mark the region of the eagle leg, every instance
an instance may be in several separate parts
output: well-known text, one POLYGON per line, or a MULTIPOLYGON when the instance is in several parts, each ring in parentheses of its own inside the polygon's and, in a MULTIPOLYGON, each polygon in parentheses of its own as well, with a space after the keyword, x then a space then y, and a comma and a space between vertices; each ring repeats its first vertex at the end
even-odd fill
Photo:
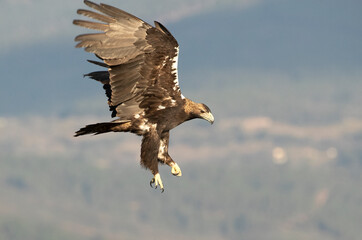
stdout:
POLYGON ((155 174, 153 179, 150 181, 150 185, 153 189, 153 184, 155 184, 155 188, 156 190, 158 185, 159 185, 162 193, 164 192, 164 189, 162 181, 159 173, 158 173, 156 174, 155 174))
POLYGON ((158 159, 161 163, 166 164, 171 167, 171 173, 175 176, 182 176, 181 170, 177 163, 175 163, 169 155, 168 153, 169 137, 169 131, 167 131, 162 133, 160 141, 158 156, 158 159))
POLYGON ((157 131, 156 129, 157 128, 152 126, 146 134, 145 133, 142 140, 141 149, 141 165, 148 169, 150 169, 152 173, 154 176, 152 180, 150 182, 150 186, 153 187, 153 183, 156 189, 159 185, 162 192, 164 191, 164 189, 162 181, 160 175, 158 171, 158 153, 160 145, 160 136, 157 131))

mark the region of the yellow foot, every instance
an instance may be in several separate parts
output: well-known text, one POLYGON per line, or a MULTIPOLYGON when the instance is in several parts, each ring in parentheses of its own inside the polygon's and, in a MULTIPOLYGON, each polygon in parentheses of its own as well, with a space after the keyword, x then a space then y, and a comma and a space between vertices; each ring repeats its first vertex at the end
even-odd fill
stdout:
POLYGON ((150 182, 150 186, 153 187, 153 183, 155 185, 155 189, 157 189, 158 184, 159 185, 162 193, 163 191, 164 193, 164 189, 162 181, 159 173, 155 174, 153 179, 150 182))
POLYGON ((171 166, 171 172, 174 176, 178 176, 178 177, 182 176, 182 173, 180 168, 177 163, 173 163, 171 166))

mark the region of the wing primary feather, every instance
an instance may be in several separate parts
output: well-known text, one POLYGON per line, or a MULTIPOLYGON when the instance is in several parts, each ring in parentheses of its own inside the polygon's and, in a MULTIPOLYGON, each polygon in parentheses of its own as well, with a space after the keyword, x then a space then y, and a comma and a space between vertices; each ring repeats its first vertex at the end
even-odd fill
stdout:
POLYGON ((76 36, 75 41, 84 41, 86 40, 99 41, 103 39, 104 39, 104 33, 93 33, 89 34, 83 34, 76 36))
POLYGON ((107 68, 110 67, 108 65, 102 62, 100 62, 92 60, 86 60, 89 62, 96 65, 107 68))
POLYGON ((113 17, 115 16, 113 11, 111 11, 107 9, 102 6, 90 1, 86 0, 83 2, 89 7, 99 11, 103 13, 108 15, 109 16, 113 17))
POLYGON ((105 4, 101 3, 100 5, 105 9, 107 9, 109 11, 113 12, 115 17, 119 18, 134 19, 135 19, 148 25, 147 23, 146 23, 141 19, 127 12, 115 7, 105 4))
POLYGON ((116 18, 116 19, 123 18, 126 16, 130 16, 130 14, 124 14, 126 13, 117 8, 109 6, 105 4, 101 4, 99 5, 93 2, 86 0, 83 2, 88 6, 111 17, 116 18))
POLYGON ((112 18, 98 13, 96 13, 88 10, 81 9, 77 10, 77 14, 89 17, 102 22, 109 23, 114 22, 116 21, 112 18))
POLYGON ((146 24, 143 20, 118 8, 105 4, 102 3, 100 4, 99 5, 93 2, 86 0, 83 2, 89 7, 99 11, 103 13, 109 15, 107 16, 113 17, 117 19, 135 19, 142 22, 146 24))
POLYGON ((84 4, 91 8, 95 9, 96 10, 101 11, 101 9, 100 5, 96 4, 96 3, 86 0, 84 0, 84 4))
POLYGON ((105 31, 108 29, 108 25, 100 23, 93 22, 82 20, 75 20, 74 19, 73 24, 87 28, 96 30, 105 31))

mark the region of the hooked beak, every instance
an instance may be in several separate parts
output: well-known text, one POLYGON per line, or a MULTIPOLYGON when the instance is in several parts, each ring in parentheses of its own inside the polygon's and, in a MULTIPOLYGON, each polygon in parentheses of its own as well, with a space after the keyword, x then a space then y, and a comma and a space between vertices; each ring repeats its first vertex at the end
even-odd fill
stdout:
POLYGON ((207 112, 209 113, 203 113, 199 116, 202 116, 200 117, 211 123, 212 125, 214 122, 214 116, 210 113, 212 112, 207 112))

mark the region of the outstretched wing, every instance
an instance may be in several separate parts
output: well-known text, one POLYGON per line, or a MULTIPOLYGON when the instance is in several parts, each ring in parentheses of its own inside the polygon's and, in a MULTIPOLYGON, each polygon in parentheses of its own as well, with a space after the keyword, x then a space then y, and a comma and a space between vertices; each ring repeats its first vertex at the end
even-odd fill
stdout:
POLYGON ((98 4, 85 0, 84 3, 98 12, 80 9, 77 13, 99 21, 95 22, 82 20, 74 20, 73 24, 100 31, 99 33, 84 34, 76 37, 74 40, 79 42, 76 47, 83 47, 86 51, 94 53, 98 57, 103 60, 104 64, 92 62, 108 68, 108 72, 106 71, 96 72, 88 74, 91 78, 98 80, 103 83, 107 95, 109 99, 108 103, 112 111, 112 117, 117 116, 123 119, 130 119, 137 114, 144 114, 146 115, 164 108, 175 106, 183 97, 179 89, 177 73, 178 43, 168 30, 158 22, 155 22, 155 27, 128 13, 114 7, 104 4, 98 4))

